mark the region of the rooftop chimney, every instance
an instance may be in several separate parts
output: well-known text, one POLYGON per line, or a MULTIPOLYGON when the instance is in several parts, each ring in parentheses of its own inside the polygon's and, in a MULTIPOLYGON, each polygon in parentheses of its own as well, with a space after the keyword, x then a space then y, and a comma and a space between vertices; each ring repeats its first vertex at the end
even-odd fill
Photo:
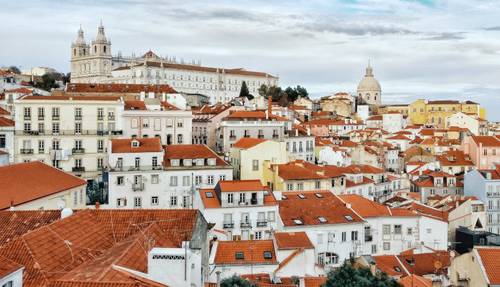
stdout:
POLYGON ((272 114, 272 98, 270 95, 268 98, 268 113, 270 117, 272 114))

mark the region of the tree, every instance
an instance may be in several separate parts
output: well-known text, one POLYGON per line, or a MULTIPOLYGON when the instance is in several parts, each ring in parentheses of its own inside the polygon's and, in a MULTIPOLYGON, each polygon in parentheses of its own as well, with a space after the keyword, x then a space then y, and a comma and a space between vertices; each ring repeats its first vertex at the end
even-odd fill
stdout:
POLYGON ((21 73, 20 69, 16 66, 11 66, 7 69, 11 72, 17 74, 21 74, 21 73))
POLYGON ((226 278, 221 281, 221 287, 256 287, 258 286, 249 281, 236 275, 231 276, 233 277, 226 278))
POLYGON ((41 77, 42 79, 42 81, 34 84, 35 87, 48 91, 51 91, 52 88, 57 88, 59 87, 56 81, 60 76, 61 75, 50 73, 46 73, 41 77))
POLYGON ((259 87, 258 91, 259 95, 263 97, 267 97, 268 87, 264 84, 263 84, 259 87))
POLYGON ((67 74, 62 76, 62 80, 64 85, 67 85, 65 84, 70 83, 71 75, 71 74, 69 71, 67 74))
POLYGON ((309 95, 306 89, 306 88, 303 87, 299 85, 296 87, 296 91, 299 97, 308 98, 309 98, 308 95, 309 95))
POLYGON ((292 102, 294 102, 298 97, 298 95, 297 90, 291 87, 287 87, 285 90, 286 95, 287 93, 288 99, 292 102))
POLYGON ((249 97, 250 95, 249 90, 245 81, 243 81, 241 87, 239 97, 241 98, 245 98, 250 99, 249 97))
POLYGON ((356 269, 350 264, 344 263, 341 267, 328 273, 327 280, 323 287, 396 287, 400 286, 395 280, 389 277, 384 273, 378 276, 374 276, 371 272, 369 268, 360 268, 356 269))

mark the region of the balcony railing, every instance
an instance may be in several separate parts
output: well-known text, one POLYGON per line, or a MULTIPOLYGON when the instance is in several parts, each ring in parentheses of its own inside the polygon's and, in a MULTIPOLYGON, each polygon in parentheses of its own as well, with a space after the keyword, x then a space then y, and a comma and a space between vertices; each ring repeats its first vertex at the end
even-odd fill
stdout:
POLYGON ((264 135, 263 134, 259 134, 258 137, 260 139, 264 138, 264 135))
POLYGON ((108 118, 108 120, 114 121, 115 120, 115 116, 113 115, 109 115, 108 118))
POLYGON ((82 120, 82 115, 75 115, 75 120, 82 120))
POLYGON ((244 220, 240 222, 240 227, 243 228, 251 228, 252 226, 251 222, 248 220, 244 220))
POLYGON ((110 134, 115 135, 122 135, 123 133, 123 131, 121 130, 115 130, 110 132, 112 133, 110 134))
POLYGON ((268 225, 268 221, 266 220, 257 220, 257 224, 256 222, 257 227, 266 227, 268 225))
POLYGON ((85 153, 85 149, 83 148, 73 148, 72 151, 73 154, 80 154, 85 153))
POLYGON ((31 115, 24 115, 24 120, 31 120, 31 115))
POLYGON ((20 153, 23 154, 33 154, 34 150, 30 148, 28 149, 29 148, 24 148, 20 150, 20 153))
POLYGON ((60 116, 58 115, 52 115, 52 120, 60 120, 60 116))
POLYGON ((144 183, 134 183, 132 186, 132 190, 135 191, 143 191, 144 189, 144 183))
POLYGON ((72 167, 72 171, 75 172, 83 172, 85 171, 85 167, 72 167))
POLYGON ((87 135, 96 136, 94 135, 102 136, 111 134, 116 135, 121 135, 123 132, 120 130, 113 131, 95 130, 89 130, 83 129, 85 130, 61 130, 57 131, 47 130, 18 130, 14 131, 15 135, 87 135))
POLYGON ((104 148, 98 148, 97 151, 99 153, 103 153, 104 152, 104 148))
POLYGON ((160 165, 155 165, 157 166, 149 165, 141 165, 139 166, 117 166, 108 168, 109 171, 145 171, 158 170, 162 170, 164 166, 160 165))
POLYGON ((230 229, 234 228, 234 222, 232 221, 227 221, 223 222, 223 228, 226 229, 230 229))
POLYGON ((45 116, 44 118, 44 115, 38 115, 38 120, 44 120, 45 116))
POLYGON ((104 119, 104 115, 97 115, 97 120, 103 120, 104 119))
POLYGON ((373 239, 373 237, 370 233, 369 235, 365 235, 364 237, 364 241, 367 242, 371 242, 373 239))
POLYGON ((273 134, 272 138, 275 139, 279 138, 279 135, 277 134, 273 134))

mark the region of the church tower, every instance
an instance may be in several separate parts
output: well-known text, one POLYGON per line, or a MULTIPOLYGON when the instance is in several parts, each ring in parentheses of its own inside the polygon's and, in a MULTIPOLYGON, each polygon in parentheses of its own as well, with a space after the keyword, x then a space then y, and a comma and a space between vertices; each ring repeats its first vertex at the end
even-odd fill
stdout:
POLYGON ((84 32, 80 26, 80 28, 77 33, 77 37, 75 41, 71 44, 71 82, 78 82, 90 72, 90 66, 87 59, 90 53, 90 47, 86 42, 84 38, 84 32))
POLYGON ((91 67, 91 71, 92 77, 91 82, 99 83, 105 81, 109 77, 111 77, 112 58, 111 51, 111 42, 105 37, 104 27, 101 22, 98 28, 98 32, 94 40, 92 41, 90 49, 91 67))
POLYGON ((369 62, 366 70, 365 76, 363 78, 359 83, 357 89, 357 94, 360 99, 367 104, 379 106, 381 103, 381 87, 379 83, 375 78, 373 74, 373 70, 369 62))

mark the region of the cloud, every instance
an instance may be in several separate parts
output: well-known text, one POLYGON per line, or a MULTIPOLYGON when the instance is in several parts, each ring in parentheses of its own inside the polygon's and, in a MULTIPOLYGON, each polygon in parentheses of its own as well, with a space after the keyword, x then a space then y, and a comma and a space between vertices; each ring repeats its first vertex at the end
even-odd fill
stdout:
POLYGON ((500 31, 500 26, 493 26, 491 27, 487 27, 483 28, 484 30, 489 31, 500 31))
POLYGON ((424 40, 444 41, 451 40, 461 40, 465 39, 465 32, 443 32, 441 33, 435 33, 434 35, 427 37, 424 38, 424 40))
POLYGON ((418 32, 413 31, 403 28, 391 25, 382 25, 372 24, 368 22, 366 23, 346 22, 334 21, 332 22, 318 22, 306 23, 301 26, 304 30, 315 32, 326 32, 344 34, 352 36, 367 36, 365 35, 373 36, 393 34, 400 35, 411 34, 415 34, 418 32))

